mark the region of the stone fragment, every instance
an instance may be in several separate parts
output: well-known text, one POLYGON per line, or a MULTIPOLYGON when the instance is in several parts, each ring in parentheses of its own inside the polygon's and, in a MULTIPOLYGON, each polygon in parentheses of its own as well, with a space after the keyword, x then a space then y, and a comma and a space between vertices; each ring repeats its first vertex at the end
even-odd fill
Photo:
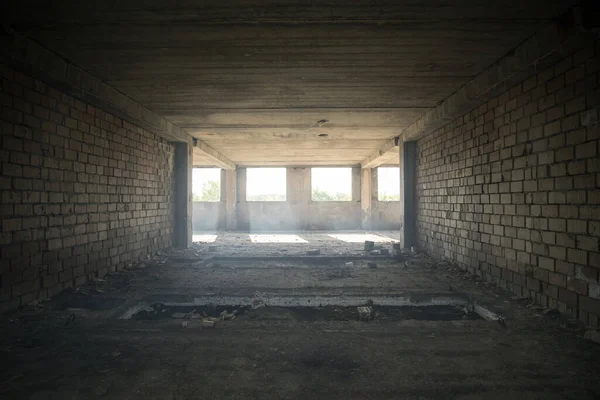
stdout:
POLYGON ((373 311, 372 307, 368 306, 360 306, 362 307, 357 307, 358 315, 358 319, 361 321, 366 321, 371 320, 373 315, 373 311))

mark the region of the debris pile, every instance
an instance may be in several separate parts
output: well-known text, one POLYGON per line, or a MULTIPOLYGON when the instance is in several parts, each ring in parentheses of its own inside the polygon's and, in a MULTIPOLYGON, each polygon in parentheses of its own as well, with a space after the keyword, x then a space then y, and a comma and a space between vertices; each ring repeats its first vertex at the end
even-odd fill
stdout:
POLYGON ((252 307, 248 306, 229 307, 217 306, 210 304, 202 306, 168 306, 161 303, 155 303, 140 310, 131 317, 132 319, 145 320, 154 320, 171 318, 172 319, 182 320, 181 325, 184 328, 198 324, 191 321, 198 321, 203 328, 213 328, 219 323, 223 321, 231 321, 251 308, 255 309, 264 307, 264 302, 258 300, 255 305, 254 301, 252 307))

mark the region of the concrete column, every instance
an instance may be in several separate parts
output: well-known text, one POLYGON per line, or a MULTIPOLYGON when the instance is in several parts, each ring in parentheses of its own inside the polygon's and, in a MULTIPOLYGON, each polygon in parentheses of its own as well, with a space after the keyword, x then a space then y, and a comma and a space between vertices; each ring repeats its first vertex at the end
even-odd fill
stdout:
POLYGON ((236 175, 236 228, 239 230, 249 230, 248 203, 246 199, 247 169, 239 166, 236 170, 237 174, 236 175))
POLYGON ((399 143, 400 161, 400 204, 401 208, 400 217, 400 243, 403 248, 410 248, 416 244, 416 155, 417 147, 415 141, 409 142, 403 142, 402 139, 399 143))
POLYGON ((190 246, 192 242, 192 194, 191 190, 192 186, 192 153, 193 149, 190 143, 180 142, 175 142, 174 165, 175 195, 174 193, 174 226, 173 243, 175 247, 182 248, 186 248, 190 246))
POLYGON ((362 173, 360 167, 353 167, 351 170, 351 196, 352 201, 357 203, 361 201, 361 177, 362 173))
POLYGON ((225 180, 224 178, 225 195, 226 229, 232 231, 237 229, 237 195, 236 197, 237 189, 237 170, 225 170, 225 180))
POLYGON ((311 169, 303 167, 290 167, 286 169, 286 202, 293 205, 299 205, 297 204, 307 205, 311 200, 311 169))
POLYGON ((367 230, 371 229, 372 221, 372 175, 373 169, 369 168, 364 168, 361 172, 361 179, 360 183, 361 193, 361 209, 362 221, 361 223, 362 229, 367 230))
POLYGON ((238 167, 236 170, 236 184, 237 204, 246 202, 246 175, 247 169, 238 167))

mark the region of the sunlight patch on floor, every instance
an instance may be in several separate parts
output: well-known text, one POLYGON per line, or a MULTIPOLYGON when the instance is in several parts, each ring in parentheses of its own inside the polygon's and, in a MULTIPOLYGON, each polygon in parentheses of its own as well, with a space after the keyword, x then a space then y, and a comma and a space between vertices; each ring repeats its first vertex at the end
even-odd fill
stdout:
POLYGON ((214 243, 219 235, 213 234, 193 234, 192 237, 192 242, 210 243, 214 243))
POLYGON ((328 236, 345 242, 352 243, 361 243, 365 241, 372 241, 376 243, 389 243, 398 242, 398 240, 387 236, 378 235, 374 234, 328 234, 328 236))
POLYGON ((284 234, 250 234, 249 236, 251 241, 254 243, 307 243, 309 242, 296 235, 284 234))

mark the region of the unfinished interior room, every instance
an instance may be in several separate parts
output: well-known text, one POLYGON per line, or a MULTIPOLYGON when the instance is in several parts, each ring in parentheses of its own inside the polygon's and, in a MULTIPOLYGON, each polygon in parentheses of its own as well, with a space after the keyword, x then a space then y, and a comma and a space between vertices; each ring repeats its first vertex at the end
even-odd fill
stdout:
POLYGON ((89 399, 578 399, 600 399, 600 16, 598 0, 425 0, 421 1, 191 0, 56 1, 2 0, 0 7, 0 399, 89 399))

